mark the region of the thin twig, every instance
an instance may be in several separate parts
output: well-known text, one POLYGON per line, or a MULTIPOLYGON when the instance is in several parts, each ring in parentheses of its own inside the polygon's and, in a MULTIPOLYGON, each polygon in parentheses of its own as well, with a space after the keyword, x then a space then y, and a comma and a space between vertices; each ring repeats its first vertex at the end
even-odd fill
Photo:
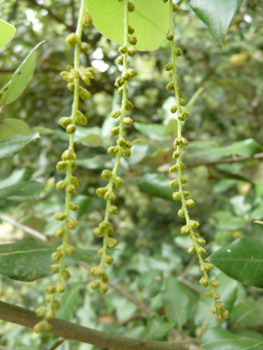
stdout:
POLYGON ((59 338, 49 350, 54 350, 58 348, 63 342, 65 342, 66 339, 63 338, 59 338))
POLYGON ((5 221, 29 234, 43 241, 47 242, 47 237, 41 233, 27 226, 23 225, 19 223, 7 216, 2 214, 0 214, 0 220, 1 218, 4 222, 5 221))

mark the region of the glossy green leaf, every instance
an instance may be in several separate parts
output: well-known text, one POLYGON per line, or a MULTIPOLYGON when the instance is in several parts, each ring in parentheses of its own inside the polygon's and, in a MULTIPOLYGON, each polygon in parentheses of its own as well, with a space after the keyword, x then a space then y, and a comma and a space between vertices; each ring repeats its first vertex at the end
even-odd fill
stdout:
POLYGON ((164 135, 165 128, 163 125, 155 124, 147 124, 135 122, 134 125, 135 128, 139 131, 145 136, 153 140, 159 141, 163 141, 167 138, 164 135))
MULTIPOLYGON (((165 4, 159 0, 151 0, 151 3, 147 0, 133 0, 136 9, 131 13, 129 13, 129 24, 134 27, 137 40, 136 48, 141 51, 150 51, 158 49, 161 43, 166 36, 169 25, 169 7, 167 3, 165 4)), ((87 0, 87 6, 89 13, 93 16, 94 24, 98 30, 105 36, 121 45, 124 43, 124 1, 100 0, 87 0)))
POLYGON ((40 191, 45 187, 45 183, 41 183, 36 181, 24 181, 26 182, 21 182, 17 184, 3 188, 0 189, 0 199, 5 199, 11 197, 23 196, 27 196, 40 191))
POLYGON ((0 142, 0 159, 6 159, 11 158, 16 154, 25 146, 33 140, 34 140, 40 137, 38 133, 35 133, 28 136, 18 135, 9 138, 4 140, 5 141, 0 142))
MULTIPOLYGON (((51 259, 51 255, 61 243, 51 245, 37 241, 29 237, 27 237, 15 243, 0 245, 0 274, 15 280, 26 282, 30 282, 43 277, 48 276, 53 274, 49 267, 55 262, 51 259)), ((96 250, 86 250, 76 249, 75 254, 71 256, 66 255, 65 262, 65 266, 68 266, 77 261, 82 261, 90 263, 95 262, 97 257, 96 250)))
POLYGON ((172 329, 175 325, 176 316, 171 320, 167 323, 163 318, 156 315, 154 315, 147 319, 147 326, 146 330, 147 334, 145 338, 148 340, 155 340, 160 339, 167 335, 172 329))
POLYGON ((262 296, 260 299, 256 300, 246 300, 233 308, 229 322, 230 322, 231 326, 235 324, 248 326, 249 327, 254 327, 262 323, 263 315, 263 301, 262 296))
POLYGON ((239 7, 243 0, 191 0, 190 4, 192 9, 197 15, 206 25, 214 41, 223 46, 225 41, 225 36, 230 24, 233 17, 237 11, 239 7))
POLYGON ((160 175, 156 174, 146 174, 142 176, 141 177, 139 181, 138 179, 138 184, 140 191, 148 194, 152 196, 159 197, 168 200, 172 200, 172 195, 175 190, 170 187, 170 180, 160 175))
POLYGON ((223 247, 210 256, 209 259, 213 264, 230 277, 247 285, 256 286, 254 287, 263 288, 263 277, 262 273, 263 267, 263 242, 250 237, 241 237, 235 241, 223 247))
POLYGON ((228 331, 222 329, 218 327, 214 327, 204 332, 204 333, 201 339, 202 343, 202 347, 205 349, 214 350, 247 350, 245 349, 254 350, 263 350, 263 342, 259 340, 254 341, 242 336, 234 334, 228 331))
POLYGON ((1 32, 0 39, 0 49, 6 45, 13 37, 16 31, 16 28, 12 25, 8 23, 3 20, 0 20, 0 34, 1 32))
POLYGON ((12 102, 18 98, 24 90, 28 84, 33 74, 35 67, 35 50, 45 41, 42 41, 33 49, 14 73, 10 81, 1 89, 0 94, 0 105, 4 106, 12 102))
POLYGON ((11 137, 15 135, 29 135, 33 132, 30 129, 29 125, 24 121, 19 119, 11 118, 7 118, 0 122, 0 141, 4 140, 11 137))

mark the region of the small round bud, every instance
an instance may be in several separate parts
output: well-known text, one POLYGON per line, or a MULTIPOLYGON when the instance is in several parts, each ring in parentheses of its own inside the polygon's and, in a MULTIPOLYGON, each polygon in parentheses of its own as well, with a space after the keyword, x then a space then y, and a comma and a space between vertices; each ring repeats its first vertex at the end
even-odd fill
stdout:
POLYGON ((195 204, 194 200, 190 199, 187 199, 186 201, 186 205, 191 208, 192 207, 196 206, 195 205, 195 204))
POLYGON ((178 181, 176 178, 174 181, 173 179, 170 183, 170 186, 173 188, 177 188, 178 186, 178 181))
POLYGON ((70 160, 76 160, 76 153, 71 149, 67 149, 69 150, 64 151, 61 157, 63 161, 70 160))
POLYGON ((178 168, 178 164, 173 165, 169 170, 169 173, 176 171, 178 168))
POLYGON ((205 272, 206 271, 212 270, 214 267, 211 263, 207 262, 203 263, 202 263, 200 267, 201 271, 205 272))
POLYGON ((181 106, 185 106, 186 102, 184 99, 181 98, 179 99, 180 103, 181 106))
POLYGON ((128 28, 128 32, 131 36, 134 32, 134 28, 133 27, 129 25, 128 28))
POLYGON ((197 249, 197 253, 202 254, 206 253, 206 252, 205 248, 204 248, 200 246, 198 247, 197 247, 196 251, 197 249))
POLYGON ((193 228, 197 228, 201 225, 197 222, 199 221, 194 220, 190 220, 190 226, 193 228))
POLYGON ((89 46, 86 42, 81 42, 80 47, 80 52, 86 52, 88 50, 89 46))
POLYGON ((175 51, 175 55, 178 57, 182 55, 182 53, 181 49, 176 49, 175 51))
POLYGON ((223 310, 224 303, 220 301, 217 301, 216 303, 216 307, 218 311, 218 312, 222 312, 223 310))
POLYGON ((90 286, 92 290, 96 290, 100 288, 100 282, 93 282, 90 286))
POLYGON ((105 193, 107 192, 107 188, 101 187, 103 188, 98 188, 96 191, 97 196, 100 198, 104 199, 105 193))
POLYGON ((183 138, 182 139, 182 144, 183 146, 187 146, 189 142, 188 141, 187 139, 183 138))
POLYGON ((124 60, 123 62, 123 56, 119 56, 116 61, 118 63, 116 64, 123 65, 124 60))
POLYGON ((212 292, 210 291, 205 291, 204 294, 205 296, 212 297, 212 292))
POLYGON ((125 119, 124 117, 124 125, 132 125, 133 121, 130 117, 126 117, 125 119))
POLYGON ((53 264, 52 266, 51 264, 50 270, 55 273, 58 273, 59 271, 60 265, 58 264, 53 264))
POLYGON ((74 254, 76 249, 75 248, 74 246, 68 246, 66 250, 66 253, 69 255, 73 255, 74 254))
POLYGON ((78 210, 79 209, 79 205, 76 203, 70 203, 70 207, 69 205, 71 211, 75 211, 74 212, 78 210))
POLYGON ((76 116, 76 120, 77 124, 84 126, 88 124, 88 120, 87 119, 84 115, 84 114, 79 111, 78 111, 76 116))
POLYGON ((216 319, 217 321, 218 322, 222 322, 223 319, 222 315, 217 315, 216 319))
POLYGON ((131 152, 129 148, 124 148, 122 149, 122 153, 125 157, 129 158, 131 156, 131 152))
POLYGON ((196 232, 193 232, 194 236, 197 238, 201 237, 200 236, 200 234, 196 232))
POLYGON ((58 227, 60 228, 56 228, 54 232, 54 236, 57 238, 59 238, 63 237, 63 236, 65 232, 64 228, 58 227))
POLYGON ((122 78, 126 81, 128 81, 131 77, 129 73, 128 72, 124 72, 126 73, 123 73, 122 78))
POLYGON ((132 57, 137 53, 137 51, 136 47, 133 46, 129 48, 128 50, 128 54, 131 58, 132 57))
POLYGON ((58 284, 56 288, 57 292, 60 293, 64 293, 66 289, 66 288, 65 284, 61 282, 61 283, 58 284))
POLYGON ((172 9, 173 12, 178 12, 179 10, 179 6, 175 4, 173 4, 172 9))
POLYGON ((85 15, 83 20, 83 24, 84 26, 88 26, 92 25, 93 21, 93 19, 91 15, 85 15))
POLYGON ((125 54, 127 51, 127 46, 126 45, 122 45, 119 49, 118 51, 123 54, 125 54))
POLYGON ((55 318, 55 314, 53 310, 48 310, 45 316, 46 319, 54 319, 55 318))
POLYGON ((102 179, 107 180, 109 180, 111 178, 112 174, 112 172, 110 170, 106 169, 101 173, 101 175, 102 179))
POLYGON ((177 107, 178 106, 174 105, 170 108, 171 113, 174 113, 172 114, 176 113, 177 109, 177 107))
POLYGON ((74 91, 74 83, 68 83, 67 86, 68 90, 70 91, 74 91))
POLYGON ((79 95, 82 100, 86 100, 90 98, 91 96, 90 92, 88 90, 81 87, 79 89, 79 95))
POLYGON ((58 262, 60 260, 61 254, 59 252, 56 252, 52 253, 51 257, 54 262, 58 262))
POLYGON ((213 280, 212 282, 212 286, 215 288, 219 287, 220 284, 218 280, 213 280))
POLYGON ((67 193, 71 194, 75 194, 76 192, 76 186, 72 184, 71 184, 67 186, 66 191, 67 193))
POLYGON ((58 300, 54 300, 52 305, 54 310, 58 310, 60 307, 60 302, 58 300))
POLYGON ((174 90, 174 86, 173 82, 169 82, 171 83, 167 84, 166 89, 168 91, 173 91, 174 90))
POLYGON ((99 227, 98 227, 93 230, 93 234, 96 236, 100 236, 103 235, 103 232, 101 228, 99 227))
POLYGON ((194 246, 192 246, 188 248, 187 252, 191 255, 193 255, 195 251, 195 250, 194 246))
POLYGON ((79 39, 78 35, 74 33, 70 33, 67 37, 66 42, 67 45, 71 47, 73 47, 78 44, 80 40, 79 39))
POLYGON ((173 67, 171 63, 168 63, 168 65, 167 63, 165 67, 166 71, 170 71, 174 68, 173 67))
POLYGON ((39 317, 44 317, 46 313, 46 309, 43 307, 39 308, 36 310, 36 316, 39 317))
POLYGON ((119 117, 121 114, 121 110, 116 110, 111 113, 111 117, 115 119, 119 117))
POLYGON ((71 118, 65 117, 61 118, 60 117, 59 124, 64 128, 66 128, 71 122, 71 118))
POLYGON ((118 240, 114 238, 110 237, 107 244, 108 248, 115 248, 113 247, 117 246, 118 242, 118 240))
POLYGON ((181 234, 187 234, 191 231, 190 230, 189 226, 185 225, 181 228, 181 234))
POLYGON ((131 78, 135 77, 137 74, 137 72, 133 69, 129 68, 127 71, 131 78))
POLYGON ((41 323, 37 323, 33 328, 35 332, 36 333, 40 333, 45 331, 45 328, 43 322, 39 322, 41 323))
POLYGON ((105 193, 104 199, 105 198, 107 200, 116 200, 116 196, 114 192, 115 191, 109 190, 105 193))
POLYGON ((108 255, 106 255, 104 259, 104 262, 109 265, 111 265, 112 264, 114 260, 112 256, 108 255))
POLYGON ((132 103, 128 100, 126 100, 125 109, 131 111, 134 107, 132 103))
POLYGON ((206 241, 204 239, 200 238, 198 238, 197 241, 198 244, 202 246, 206 244, 206 241))
POLYGON ((109 208, 109 212, 112 214, 118 214, 118 210, 117 206, 113 205, 112 204, 109 208))
POLYGON ((62 273, 62 277, 64 281, 68 281, 69 280, 71 276, 69 271, 68 270, 64 270, 62 273))
POLYGON ((73 219, 69 219, 68 223, 67 221, 66 227, 70 230, 73 230, 77 228, 78 224, 78 223, 77 221, 73 219))
POLYGON ((185 213, 183 209, 180 209, 178 212, 178 216, 181 217, 185 217, 185 213))
POLYGON ((182 177, 181 182, 182 180, 182 184, 184 184, 188 183, 188 179, 186 177, 182 177))
POLYGON ((199 281, 200 284, 205 288, 207 288, 209 284, 208 283, 207 278, 204 276, 203 275, 199 281))
POLYGON ((116 155, 118 152, 118 147, 114 146, 110 146, 107 150, 107 153, 112 155, 116 155))
POLYGON ((128 42, 132 45, 135 46, 137 43, 137 38, 135 36, 131 36, 128 38, 128 42))
POLYGON ((129 1, 128 6, 128 10, 129 12, 133 12, 135 8, 135 6, 133 2, 129 1))
POLYGON ((116 177, 114 182, 115 186, 120 187, 122 187, 124 185, 124 181, 121 177, 117 176, 116 177))
POLYGON ((174 38, 174 34, 172 33, 167 33, 166 38, 167 40, 172 41, 174 38))
POLYGON ((107 284, 101 283, 100 288, 100 290, 101 294, 105 294, 108 290, 109 288, 107 284))
POLYGON ((117 127, 115 127, 111 130, 111 134, 114 136, 118 136, 119 134, 120 129, 118 125, 117 127))
POLYGON ((181 195, 180 192, 174 192, 172 196, 174 200, 180 200, 181 199, 181 195))
POLYGON ((173 154, 173 158, 175 159, 179 158, 180 154, 180 151, 174 151, 173 154))
POLYGON ((211 312, 214 314, 218 313, 217 312, 216 306, 212 306, 211 308, 211 312))
POLYGON ((67 184, 66 181, 60 181, 56 184, 56 188, 59 190, 62 190, 66 188, 67 184))
POLYGON ((62 170, 66 169, 67 165, 67 163, 63 161, 61 161, 57 163, 56 167, 58 171, 62 171, 62 170))
POLYGON ((224 310, 222 314, 223 318, 228 319, 229 318, 229 314, 228 310, 224 310))
POLYGON ((183 191, 183 192, 185 198, 189 196, 190 194, 190 192, 188 191, 183 191))
POLYGON ((59 221, 61 221, 65 220, 66 216, 65 213, 60 212, 55 214, 55 219, 59 221))

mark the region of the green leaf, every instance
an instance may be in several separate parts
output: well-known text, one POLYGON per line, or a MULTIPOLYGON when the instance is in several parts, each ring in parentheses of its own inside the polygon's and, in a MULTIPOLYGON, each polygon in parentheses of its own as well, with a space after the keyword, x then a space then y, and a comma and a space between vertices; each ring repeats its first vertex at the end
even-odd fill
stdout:
POLYGON ((263 301, 262 296, 260 299, 256 300, 247 300, 236 306, 235 306, 231 312, 231 316, 229 320, 231 326, 235 324, 238 325, 244 325, 250 327, 254 327, 262 323, 263 313, 263 301))
POLYGON ((9 104, 18 98, 24 90, 28 84, 33 74, 35 67, 35 50, 45 41, 42 41, 33 49, 14 73, 10 81, 1 89, 0 94, 0 104, 3 106, 9 104))
POLYGON ((261 225, 263 225, 263 222, 261 221, 255 221, 253 222, 261 225))
POLYGON ((13 37, 16 31, 16 28, 12 25, 8 23, 3 20, 0 20, 0 31, 1 35, 0 38, 0 49, 6 45, 13 37))
POLYGON ((140 191, 148 194, 152 196, 159 197, 168 200, 172 200, 172 195, 174 191, 175 190, 170 187, 170 180, 160 175, 156 174, 146 174, 142 176, 141 177, 139 181, 138 179, 138 184, 140 191))
POLYGON ((29 125, 24 121, 19 119, 12 118, 8 118, 0 122, 0 141, 4 140, 8 138, 18 134, 21 135, 29 135, 33 132, 30 129, 29 125))
POLYGON ((107 155, 97 155, 93 157, 85 159, 78 159, 77 161, 77 165, 84 168, 93 170, 96 169, 105 169, 105 167, 110 166, 112 165, 111 161, 111 157, 107 155))
MULTIPOLYGON (((50 266, 54 263, 50 256, 56 249, 59 244, 52 244, 52 245, 37 241, 29 237, 27 237, 15 243, 0 245, 0 274, 15 280, 26 282, 31 282, 37 279, 47 276, 54 274, 50 269, 50 266)), ((68 266, 77 261, 82 261, 90 263, 96 261, 97 254, 95 250, 86 250, 76 249, 75 254, 71 256, 67 255, 65 258, 65 266, 68 266)))
POLYGON ((135 122, 134 125, 135 128, 148 138, 158 141, 163 141, 167 139, 164 135, 165 128, 163 125, 155 124, 147 124, 135 122))
POLYGON ((263 288, 263 277, 262 273, 263 265, 263 242, 250 237, 242 237, 224 247, 223 247, 217 251, 209 257, 209 261, 230 277, 247 285, 256 286, 254 287, 263 288))
POLYGON ((79 296, 81 289, 81 283, 76 283, 72 285, 71 285, 67 291, 68 292, 64 293, 61 299, 61 306, 57 312, 55 317, 65 320, 70 321, 74 315, 75 314, 77 303, 78 305, 79 296))
POLYGON ((40 137, 38 133, 35 133, 28 136, 18 135, 9 138, 1 142, 0 143, 0 159, 6 159, 11 158, 16 154, 25 146, 33 140, 34 140, 40 137))
POLYGON ((33 194, 33 193, 41 191, 45 186, 47 184, 34 181, 24 181, 26 182, 21 182, 17 184, 3 188, 0 189, 0 199, 5 199, 9 197, 26 196, 33 194))
POLYGON ((202 347, 205 349, 214 350, 243 350, 247 349, 252 350, 263 350, 263 342, 259 340, 252 341, 247 339, 246 337, 243 337, 222 329, 218 327, 214 327, 204 332, 204 333, 201 339, 202 343, 202 347))
MULTIPOLYGON (((152 51, 158 49, 161 43, 166 36, 169 25, 169 6, 162 1, 158 0, 133 0, 136 9, 131 13, 129 13, 129 24, 134 27, 137 40, 136 48, 141 51, 152 51)), ((87 7, 90 14, 93 16, 94 24, 98 30, 105 36, 121 45, 124 43, 124 1, 86 0, 87 7)))
POLYGON ((172 329, 175 325, 175 322, 177 315, 170 321, 166 322, 163 318, 156 315, 154 315, 147 319, 147 327, 146 329, 147 335, 145 338, 148 340, 154 340, 162 338, 168 334, 172 329))
POLYGON ((223 46, 224 46, 226 32, 230 25, 232 19, 239 7, 243 0, 191 0, 190 5, 194 12, 196 13, 200 20, 204 22, 208 29, 214 41, 223 46))

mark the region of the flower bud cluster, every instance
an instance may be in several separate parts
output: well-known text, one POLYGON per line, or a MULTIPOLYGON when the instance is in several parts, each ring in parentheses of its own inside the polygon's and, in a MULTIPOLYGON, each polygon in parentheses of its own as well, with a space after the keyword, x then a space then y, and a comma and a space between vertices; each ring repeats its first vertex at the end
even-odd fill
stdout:
POLYGON ((105 187, 101 187, 96 190, 97 197, 106 200, 106 207, 105 218, 93 231, 94 235, 98 237, 103 236, 104 240, 104 246, 98 250, 98 254, 101 258, 100 264, 92 268, 90 272, 92 276, 97 276, 99 280, 91 284, 91 288, 95 290, 99 289, 102 294, 106 293, 108 289, 108 278, 103 264, 111 265, 114 260, 112 256, 108 254, 108 248, 114 248, 118 243, 117 239, 112 237, 114 230, 112 225, 109 220, 110 213, 114 215, 118 214, 118 207, 110 202, 117 200, 116 199, 115 187, 122 187, 124 183, 123 179, 117 175, 117 171, 121 156, 127 157, 131 157, 131 151, 132 143, 124 137, 124 126, 128 126, 132 125, 133 121, 130 117, 125 117, 126 111, 131 111, 134 107, 131 101, 127 100, 127 83, 137 74, 135 70, 128 67, 128 56, 133 57, 137 52, 136 45, 138 40, 134 35, 135 29, 128 24, 128 12, 134 12, 135 6, 132 1, 124 0, 124 6, 125 28, 124 27, 125 36, 124 43, 118 50, 120 54, 116 61, 118 65, 123 66, 123 71, 121 76, 116 79, 115 85, 118 89, 118 94, 122 95, 122 105, 120 109, 116 109, 111 113, 111 117, 115 119, 119 119, 119 125, 115 127, 111 130, 111 134, 117 138, 115 146, 110 146, 107 150, 108 154, 115 156, 115 163, 112 171, 108 169, 103 170, 101 175, 103 180, 109 181, 105 187))
POLYGON ((172 54, 172 62, 170 62, 165 66, 166 71, 172 71, 173 80, 166 86, 167 91, 171 91, 174 95, 177 103, 170 108, 171 113, 177 113, 178 125, 178 134, 174 142, 175 151, 173 153, 173 158, 176 159, 176 164, 172 165, 168 172, 177 172, 177 178, 171 181, 170 185, 175 191, 172 196, 175 201, 181 201, 181 207, 178 212, 179 217, 185 218, 186 224, 181 229, 181 234, 185 235, 189 235, 192 240, 193 244, 188 248, 187 252, 191 255, 197 253, 200 264, 200 268, 203 273, 203 275, 200 281, 201 285, 206 288, 209 287, 209 291, 206 291, 204 294, 211 297, 215 300, 215 306, 212 307, 212 312, 217 314, 217 320, 221 322, 223 318, 228 318, 228 311, 223 309, 223 303, 218 301, 220 298, 220 294, 213 289, 219 287, 219 282, 215 280, 211 281, 208 276, 207 272, 213 269, 213 265, 211 263, 204 261, 202 255, 206 254, 206 250, 204 247, 206 241, 200 237, 199 233, 195 231, 199 226, 199 222, 195 220, 191 220, 189 215, 188 208, 192 208, 195 204, 194 200, 189 198, 190 192, 184 190, 183 185, 188 183, 188 179, 182 175, 182 174, 186 167, 181 160, 181 148, 188 146, 188 140, 182 136, 182 121, 185 121, 189 114, 186 109, 182 108, 186 105, 186 101, 180 97, 181 92, 177 83, 175 59, 182 55, 182 51, 175 47, 172 20, 173 13, 178 11, 179 9, 178 5, 173 4, 172 0, 170 0, 170 25, 169 32, 167 35, 167 40, 171 42, 172 54))
POLYGON ((70 273, 65 267, 65 259, 67 255, 72 256, 75 252, 75 247, 68 244, 68 232, 74 230, 78 227, 78 221, 72 218, 70 213, 79 210, 79 205, 71 201, 71 196, 75 194, 80 185, 77 177, 73 176, 72 172, 77 166, 76 162, 77 156, 74 150, 74 134, 76 131, 76 124, 81 125, 87 125, 88 121, 84 114, 78 110, 79 102, 80 97, 83 101, 91 97, 90 92, 79 85, 81 79, 86 85, 90 85, 91 79, 94 79, 93 68, 81 68, 79 62, 79 53, 87 49, 88 44, 80 41, 82 26, 92 24, 92 20, 91 16, 85 14, 85 1, 83 0, 82 4, 76 33, 69 34, 66 40, 67 45, 74 48, 75 52, 74 57, 74 67, 68 65, 66 70, 60 74, 67 83, 68 89, 74 92, 74 98, 73 102, 72 113, 70 117, 64 117, 59 120, 60 126, 65 129, 69 136, 69 148, 62 153, 61 158, 56 167, 58 171, 65 173, 64 179, 57 182, 56 187, 58 191, 65 191, 65 210, 55 214, 55 219, 62 224, 54 230, 54 236, 59 239, 63 239, 63 244, 58 247, 56 251, 52 253, 51 258, 54 262, 51 266, 51 271, 58 274, 56 283, 45 288, 46 294, 45 299, 46 307, 41 307, 36 311, 36 315, 43 318, 39 323, 35 325, 34 330, 37 332, 47 331, 52 327, 49 321, 55 317, 55 311, 60 308, 60 303, 57 299, 57 293, 61 294, 65 292, 66 288, 65 282, 70 279, 70 273))

